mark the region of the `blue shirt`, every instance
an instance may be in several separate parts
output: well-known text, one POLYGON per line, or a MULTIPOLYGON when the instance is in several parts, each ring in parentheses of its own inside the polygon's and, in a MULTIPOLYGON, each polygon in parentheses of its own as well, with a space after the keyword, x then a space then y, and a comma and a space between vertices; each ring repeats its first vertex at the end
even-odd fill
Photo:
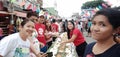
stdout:
POLYGON ((88 28, 90 28, 92 24, 92 22, 88 22, 88 28))

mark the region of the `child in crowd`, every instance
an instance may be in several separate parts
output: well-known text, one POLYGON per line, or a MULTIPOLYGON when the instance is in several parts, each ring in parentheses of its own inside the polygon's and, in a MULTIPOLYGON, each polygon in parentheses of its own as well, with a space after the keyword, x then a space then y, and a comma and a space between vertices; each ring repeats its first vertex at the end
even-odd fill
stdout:
POLYGON ((35 28, 34 24, 35 23, 27 19, 26 19, 22 21, 20 27, 19 26, 20 30, 18 33, 16 33, 12 34, 8 36, 7 36, 0 41, 0 57, 30 57, 30 48, 34 54, 38 57, 44 57, 47 55, 43 54, 41 56, 40 52, 35 50, 33 46, 28 39, 30 37, 31 37, 32 34, 35 28))

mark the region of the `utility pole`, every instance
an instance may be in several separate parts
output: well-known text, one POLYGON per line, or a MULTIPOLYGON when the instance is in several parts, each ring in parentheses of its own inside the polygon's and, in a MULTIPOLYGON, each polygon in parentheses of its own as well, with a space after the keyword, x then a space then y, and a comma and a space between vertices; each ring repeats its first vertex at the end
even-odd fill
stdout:
POLYGON ((8 10, 9 13, 13 13, 11 15, 10 23, 13 24, 14 24, 14 19, 13 15, 14 17, 13 11, 14 13, 14 7, 13 2, 10 1, 9 5, 8 10))

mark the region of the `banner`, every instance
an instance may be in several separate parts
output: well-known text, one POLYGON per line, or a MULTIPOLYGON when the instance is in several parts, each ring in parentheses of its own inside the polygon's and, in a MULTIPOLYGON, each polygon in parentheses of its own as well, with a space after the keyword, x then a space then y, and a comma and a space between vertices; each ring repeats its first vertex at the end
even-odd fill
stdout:
POLYGON ((37 9, 35 5, 34 5, 32 10, 35 11, 37 10, 35 9, 37 9))
POLYGON ((109 7, 105 4, 103 3, 102 3, 102 6, 105 8, 109 7))
POLYGON ((21 2, 20 5, 21 6, 25 5, 25 2, 21 2))
POLYGON ((32 5, 30 3, 28 7, 27 8, 27 9, 31 9, 32 5))
POLYGON ((11 3, 13 3, 17 0, 10 0, 11 3))
POLYGON ((20 4, 20 6, 21 6, 25 5, 25 1, 23 0, 22 1, 20 4))

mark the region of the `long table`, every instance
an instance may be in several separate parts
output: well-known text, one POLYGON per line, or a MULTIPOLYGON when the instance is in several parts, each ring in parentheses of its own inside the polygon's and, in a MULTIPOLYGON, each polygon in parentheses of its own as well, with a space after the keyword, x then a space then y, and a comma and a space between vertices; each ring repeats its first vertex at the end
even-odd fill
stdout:
MULTIPOLYGON (((75 49, 75 47, 73 43, 61 44, 61 42, 66 40, 67 39, 68 41, 68 38, 64 37, 60 38, 58 38, 54 41, 56 42, 53 42, 53 43, 49 49, 48 48, 47 52, 52 52, 53 54, 54 55, 50 57, 77 57, 78 57, 77 53, 75 49)), ((66 34, 65 32, 62 36, 66 36, 64 34, 66 34)), ((47 56, 49 57, 51 56, 47 56)))

